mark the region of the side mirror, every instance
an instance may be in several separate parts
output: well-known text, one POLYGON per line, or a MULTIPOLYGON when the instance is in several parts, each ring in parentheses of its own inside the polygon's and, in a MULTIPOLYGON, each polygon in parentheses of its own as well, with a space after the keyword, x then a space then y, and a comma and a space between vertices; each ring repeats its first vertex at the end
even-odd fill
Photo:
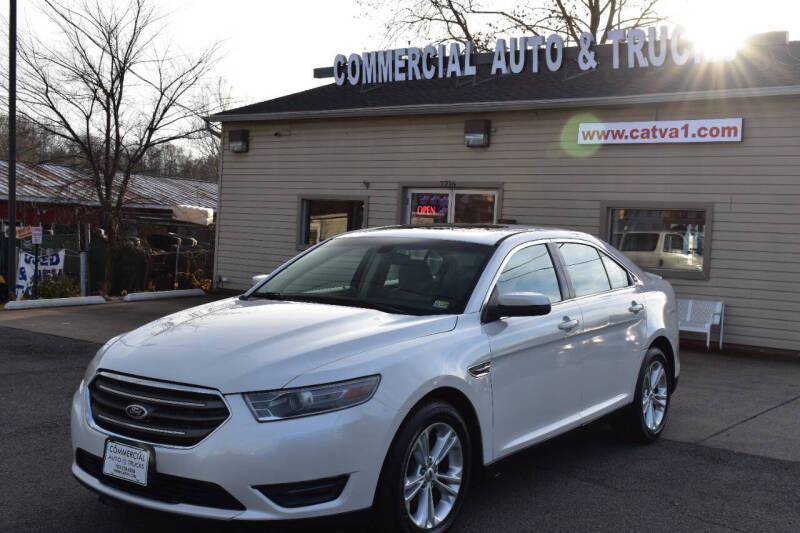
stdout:
POLYGON ((551 303, 549 298, 543 294, 531 292, 521 292, 502 294, 498 294, 495 289, 483 313, 483 322, 491 322, 504 317, 527 316, 537 316, 549 314, 551 310, 551 303))
POLYGON ((262 274, 260 275, 256 275, 252 276, 252 281, 253 285, 255 285, 261 282, 266 278, 268 277, 268 274, 262 274))

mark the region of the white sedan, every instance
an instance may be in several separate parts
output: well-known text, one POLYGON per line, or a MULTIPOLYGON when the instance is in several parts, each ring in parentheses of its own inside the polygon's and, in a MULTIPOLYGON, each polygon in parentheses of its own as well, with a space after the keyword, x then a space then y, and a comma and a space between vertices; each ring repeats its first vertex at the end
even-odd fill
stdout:
POLYGON ((71 411, 74 474, 81 483, 107 497, 163 511, 217 519, 272 520, 314 517, 371 508, 388 527, 405 531, 443 531, 453 525, 475 469, 613 412, 615 425, 640 442, 654 441, 662 431, 679 372, 676 302, 670 283, 644 272, 606 243, 579 232, 512 226, 435 226, 427 228, 384 228, 347 233, 321 243, 283 265, 243 295, 176 313, 111 340, 98 351, 75 395, 71 411))

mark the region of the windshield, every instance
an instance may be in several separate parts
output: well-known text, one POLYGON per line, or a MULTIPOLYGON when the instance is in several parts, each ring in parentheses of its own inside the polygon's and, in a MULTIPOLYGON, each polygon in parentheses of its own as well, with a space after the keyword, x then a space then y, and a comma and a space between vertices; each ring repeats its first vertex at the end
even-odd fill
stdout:
POLYGON ((487 245, 437 239, 420 239, 371 237, 351 238, 335 239, 311 251, 272 277, 250 296, 285 300, 306 301, 380 309, 387 312, 420 315, 461 313, 493 249, 487 245))

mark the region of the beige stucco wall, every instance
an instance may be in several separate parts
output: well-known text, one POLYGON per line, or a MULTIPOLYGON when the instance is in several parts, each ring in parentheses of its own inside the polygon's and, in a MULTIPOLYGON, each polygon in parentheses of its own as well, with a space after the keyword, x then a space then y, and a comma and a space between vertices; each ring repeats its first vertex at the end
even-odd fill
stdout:
POLYGON ((227 123, 226 129, 250 129, 250 152, 236 155, 224 148, 215 275, 230 278, 225 288, 247 288, 252 274, 267 272, 296 253, 298 197, 307 195, 368 198, 368 226, 398 224, 403 184, 438 186, 441 180, 454 180, 459 187, 496 182, 502 189, 500 218, 516 219, 518 223, 560 226, 599 235, 603 202, 713 204, 710 280, 671 280, 680 296, 719 299, 726 301, 726 342, 794 350, 800 347, 800 97, 773 98, 578 110, 553 110, 467 115, 245 123, 227 123), (592 153, 576 144, 578 115, 610 121, 743 117, 744 121, 742 143, 631 145, 602 146, 592 153), (494 129, 489 149, 467 149, 462 142, 465 118, 490 118, 494 129))

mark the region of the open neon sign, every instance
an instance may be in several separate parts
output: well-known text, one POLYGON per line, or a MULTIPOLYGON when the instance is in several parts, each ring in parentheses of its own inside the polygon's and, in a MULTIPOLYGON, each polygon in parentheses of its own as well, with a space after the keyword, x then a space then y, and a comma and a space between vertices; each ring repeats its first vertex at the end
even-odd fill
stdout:
POLYGON ((419 215, 436 215, 438 214, 434 206, 426 205, 418 205, 415 212, 419 215))

